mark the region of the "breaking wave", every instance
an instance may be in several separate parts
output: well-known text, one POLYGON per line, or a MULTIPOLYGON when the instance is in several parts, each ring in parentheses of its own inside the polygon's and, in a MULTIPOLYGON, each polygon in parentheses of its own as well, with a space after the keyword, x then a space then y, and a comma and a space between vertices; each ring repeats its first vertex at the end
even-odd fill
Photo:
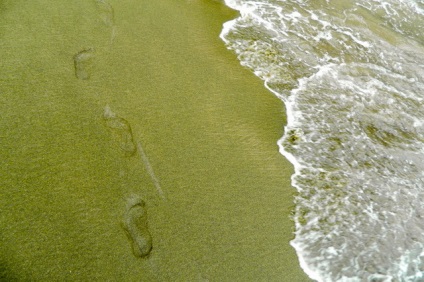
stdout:
POLYGON ((228 48, 236 53, 241 63, 265 81, 265 86, 285 103, 288 120, 284 135, 279 141, 280 151, 296 168, 291 182, 298 192, 294 219, 296 227, 295 238, 290 244, 296 249, 301 266, 311 278, 320 281, 424 281, 424 204, 420 203, 424 196, 424 96, 424 1, 416 0, 361 1, 299 0, 226 0, 227 6, 240 11, 240 17, 224 24, 221 36, 228 48))

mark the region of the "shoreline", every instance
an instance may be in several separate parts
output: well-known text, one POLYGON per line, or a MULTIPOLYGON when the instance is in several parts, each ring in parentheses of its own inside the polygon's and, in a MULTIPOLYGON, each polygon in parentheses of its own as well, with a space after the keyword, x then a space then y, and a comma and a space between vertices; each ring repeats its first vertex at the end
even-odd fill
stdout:
POLYGON ((61 1, 54 5, 45 1, 4 9, 3 29, 7 59, 1 63, 3 68, 11 70, 2 76, 5 109, 4 118, 0 124, 3 132, 8 132, 2 152, 5 157, 1 170, 1 182, 6 191, 0 202, 5 211, 0 223, 3 231, 1 264, 5 266, 0 276, 19 279, 115 279, 153 281, 278 281, 285 278, 291 281, 309 281, 301 269, 294 250, 289 244, 294 226, 289 217, 295 191, 289 184, 293 168, 278 152, 277 140, 282 136, 285 117, 283 104, 264 87, 262 81, 240 65, 236 57, 218 37, 224 23, 237 15, 220 2, 194 0, 181 3, 165 0, 138 3, 130 0, 125 2, 109 1, 100 7, 84 1, 72 3, 61 1), (134 194, 141 195, 146 204, 149 231, 153 239, 153 249, 147 258, 134 258, 120 222, 125 210, 125 199, 134 194), (116 127, 105 126, 102 115, 106 106, 129 124, 116 134, 116 127), (139 154, 122 154, 122 142, 143 144, 142 152, 150 167, 146 167, 139 154), (151 178, 152 172, 164 193, 165 200, 159 195, 151 178), (75 67, 72 57, 83 53, 75 67), (62 32, 53 33, 53 27, 62 32))

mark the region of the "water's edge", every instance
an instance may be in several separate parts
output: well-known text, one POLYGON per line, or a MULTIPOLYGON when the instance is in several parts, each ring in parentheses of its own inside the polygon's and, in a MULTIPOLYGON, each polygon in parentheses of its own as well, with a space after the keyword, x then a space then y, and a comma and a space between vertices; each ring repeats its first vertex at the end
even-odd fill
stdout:
POLYGON ((421 281, 424 274, 424 225, 421 220, 424 210, 417 199, 424 194, 423 159, 424 148, 423 111, 420 106, 424 100, 421 94, 424 90, 422 57, 424 39, 419 31, 424 25, 424 8, 420 1, 336 1, 275 1, 225 0, 226 5, 240 12, 240 17, 225 23, 220 36, 230 50, 236 53, 241 63, 264 81, 265 87, 283 101, 286 107, 287 121, 282 138, 278 142, 279 152, 294 165, 295 173, 292 177, 292 186, 296 188, 295 237, 290 243, 296 249, 301 267, 310 278, 320 281, 398 281, 421 281))

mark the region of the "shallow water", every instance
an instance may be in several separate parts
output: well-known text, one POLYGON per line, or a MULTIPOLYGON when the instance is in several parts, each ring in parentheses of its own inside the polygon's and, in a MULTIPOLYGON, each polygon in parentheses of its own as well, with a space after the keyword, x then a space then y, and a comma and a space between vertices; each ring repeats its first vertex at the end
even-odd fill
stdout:
POLYGON ((291 243, 297 252, 301 266, 310 277, 319 281, 424 281, 424 208, 419 199, 424 195, 424 111, 422 107, 424 96, 424 65, 421 61, 424 53, 424 2, 416 0, 386 1, 246 1, 226 0, 227 5, 242 12, 240 17, 225 24, 221 36, 229 48, 235 51, 241 63, 265 81, 265 86, 286 103, 288 123, 284 135, 278 143, 282 154, 295 165, 295 172, 291 180, 298 192, 295 215, 296 237, 291 243))

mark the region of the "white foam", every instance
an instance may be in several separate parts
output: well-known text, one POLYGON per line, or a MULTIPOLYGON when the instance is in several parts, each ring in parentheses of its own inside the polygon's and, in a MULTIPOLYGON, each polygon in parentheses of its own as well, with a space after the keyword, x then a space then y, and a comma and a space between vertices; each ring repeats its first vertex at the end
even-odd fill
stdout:
MULTIPOLYGON (((421 106, 424 92, 423 67, 416 63, 422 56, 422 49, 405 45, 397 47, 366 28, 366 16, 358 14, 358 5, 372 12, 381 11, 387 15, 373 20, 392 24, 390 16, 398 17, 408 11, 419 14, 419 6, 411 4, 411 0, 387 1, 358 1, 338 13, 323 6, 308 7, 311 3, 299 0, 273 2, 269 1, 227 0, 227 5, 240 11, 241 17, 225 24, 220 36, 230 49, 236 52, 243 65, 249 68, 265 82, 265 86, 285 103, 287 119, 284 136, 278 141, 279 151, 294 165, 295 173, 292 177, 292 184, 298 191, 295 220, 296 236, 291 245, 296 249, 302 269, 313 279, 320 281, 363 281, 367 279, 411 281, 420 277, 419 267, 424 267, 416 257, 422 255, 411 242, 412 232, 415 239, 424 241, 424 224, 416 224, 416 217, 424 212, 417 197, 424 197, 424 162, 424 111, 421 106), (345 18, 351 15, 363 22, 361 26, 347 26, 345 18), (381 240, 374 239, 373 232, 385 237, 381 240), (416 273, 410 276, 412 265, 416 273)), ((412 17, 401 23, 392 23, 395 31, 416 39, 420 36, 408 29, 416 18, 412 17)))

